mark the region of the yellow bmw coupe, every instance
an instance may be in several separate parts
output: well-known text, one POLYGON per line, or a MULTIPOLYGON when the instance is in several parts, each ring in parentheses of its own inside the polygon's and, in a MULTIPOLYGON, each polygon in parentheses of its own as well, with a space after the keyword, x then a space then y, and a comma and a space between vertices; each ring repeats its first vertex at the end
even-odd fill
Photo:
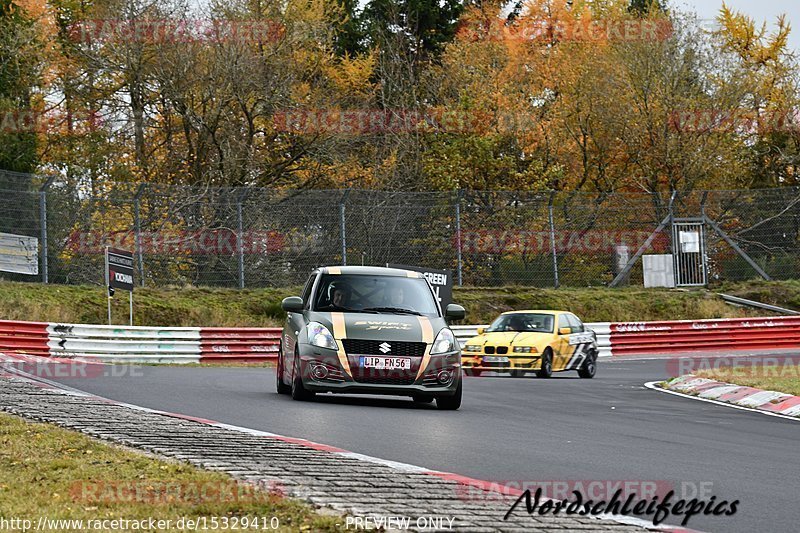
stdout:
POLYGON ((485 371, 510 372, 512 376, 521 377, 527 372, 535 372, 539 378, 550 378, 554 372, 577 371, 581 378, 592 379, 597 371, 598 346, 595 333, 585 327, 582 321, 572 313, 560 311, 518 311, 501 314, 488 328, 478 328, 478 336, 467 341, 462 350, 462 366, 467 374, 478 376, 485 371))

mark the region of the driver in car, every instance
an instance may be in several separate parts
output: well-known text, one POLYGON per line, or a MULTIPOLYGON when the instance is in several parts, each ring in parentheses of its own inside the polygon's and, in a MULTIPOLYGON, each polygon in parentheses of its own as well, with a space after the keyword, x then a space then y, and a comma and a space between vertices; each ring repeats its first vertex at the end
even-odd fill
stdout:
POLYGON ((401 307, 405 300, 405 296, 403 288, 398 286, 394 286, 389 288, 388 293, 388 304, 393 307, 401 307))
POLYGON ((343 308, 348 306, 351 294, 351 288, 346 283, 332 283, 329 288, 330 300, 332 306, 343 308))

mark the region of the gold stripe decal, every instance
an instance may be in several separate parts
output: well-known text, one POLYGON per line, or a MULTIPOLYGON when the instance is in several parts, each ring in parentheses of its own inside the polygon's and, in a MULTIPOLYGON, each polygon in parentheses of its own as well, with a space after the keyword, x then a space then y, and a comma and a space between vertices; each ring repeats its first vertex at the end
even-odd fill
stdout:
POLYGON ((426 345, 425 352, 418 371, 417 380, 421 377, 426 369, 430 361, 430 353, 432 348, 433 336, 433 330, 429 317, 419 316, 417 318, 420 324, 422 335, 422 340, 426 345))
POLYGON ((337 267, 332 267, 328 268, 328 274, 335 275, 340 275, 341 273, 341 268, 337 267))
POLYGON ((337 342, 338 349, 338 353, 337 353, 340 364, 348 376, 352 378, 352 374, 342 340, 346 338, 346 327, 344 314, 340 312, 331 312, 331 320, 333 328, 333 335, 337 342))

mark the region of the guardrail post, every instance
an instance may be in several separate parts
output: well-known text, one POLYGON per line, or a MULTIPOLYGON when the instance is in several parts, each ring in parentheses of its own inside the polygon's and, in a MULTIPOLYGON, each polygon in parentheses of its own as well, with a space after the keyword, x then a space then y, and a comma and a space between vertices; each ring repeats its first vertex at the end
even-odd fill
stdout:
POLYGON ((50 176, 47 180, 41 187, 39 191, 40 225, 40 234, 41 260, 42 280, 45 284, 49 283, 48 246, 47 210, 47 190, 51 185, 56 176, 50 176))
POLYGON ((140 200, 146 186, 146 184, 141 184, 138 188, 134 200, 134 220, 135 244, 140 282, 140 286, 144 288, 144 270, 143 253, 141 241, 141 230, 140 207, 140 200))
POLYGON ((458 189, 455 206, 455 225, 456 233, 457 255, 457 278, 459 287, 463 285, 463 248, 461 226, 461 202, 463 195, 463 189, 458 189))
POLYGON ((341 247, 342 265, 347 266, 347 251, 346 228, 346 202, 351 190, 347 188, 339 204, 340 226, 341 247))
POLYGON ((548 207, 548 212, 550 232, 551 249, 553 262, 554 286, 557 290, 560 285, 559 281, 558 264, 556 243, 555 236, 554 213, 554 209, 553 207, 555 192, 552 192, 549 198, 548 207))

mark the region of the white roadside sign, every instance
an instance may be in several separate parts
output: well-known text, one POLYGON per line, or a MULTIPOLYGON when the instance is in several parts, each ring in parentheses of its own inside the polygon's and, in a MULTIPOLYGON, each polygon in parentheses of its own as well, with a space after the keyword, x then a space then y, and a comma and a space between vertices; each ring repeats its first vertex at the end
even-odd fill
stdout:
POLYGON ((37 275, 39 271, 38 264, 38 251, 39 243, 38 238, 4 233, 0 233, 0 271, 5 272, 33 275, 37 275))

